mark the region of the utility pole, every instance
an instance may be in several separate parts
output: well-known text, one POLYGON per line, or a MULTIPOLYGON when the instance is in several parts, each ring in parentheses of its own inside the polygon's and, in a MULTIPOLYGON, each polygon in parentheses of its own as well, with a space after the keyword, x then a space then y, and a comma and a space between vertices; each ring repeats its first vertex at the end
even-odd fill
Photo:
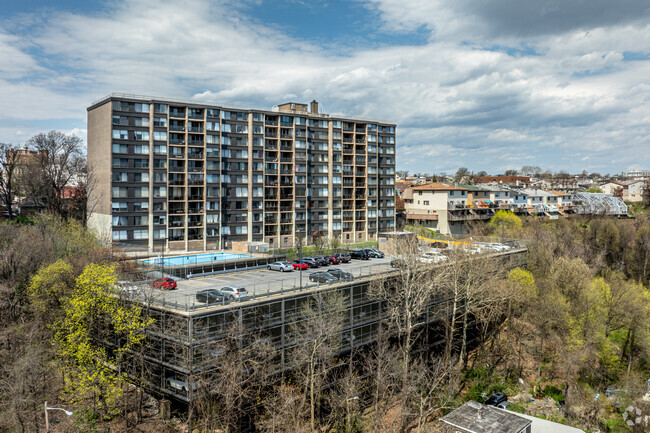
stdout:
POLYGON ((302 241, 300 237, 298 241, 299 255, 299 261, 300 265, 299 269, 300 281, 300 289, 302 290, 302 245, 302 241))

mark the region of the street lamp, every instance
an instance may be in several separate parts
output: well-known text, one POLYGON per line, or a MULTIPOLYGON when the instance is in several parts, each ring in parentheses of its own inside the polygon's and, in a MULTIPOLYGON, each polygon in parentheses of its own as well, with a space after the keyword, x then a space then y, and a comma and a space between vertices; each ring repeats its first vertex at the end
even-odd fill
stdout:
POLYGON ((351 419, 350 406, 350 402, 354 400, 358 400, 359 399, 358 395, 353 397, 349 398, 346 399, 346 432, 348 433, 351 431, 350 428, 351 419))
POLYGON ((48 407, 47 402, 46 400, 44 404, 45 419, 46 429, 46 433, 50 431, 49 427, 49 423, 48 410, 60 410, 64 412, 67 416, 72 416, 73 412, 67 410, 62 408, 50 407, 48 407))

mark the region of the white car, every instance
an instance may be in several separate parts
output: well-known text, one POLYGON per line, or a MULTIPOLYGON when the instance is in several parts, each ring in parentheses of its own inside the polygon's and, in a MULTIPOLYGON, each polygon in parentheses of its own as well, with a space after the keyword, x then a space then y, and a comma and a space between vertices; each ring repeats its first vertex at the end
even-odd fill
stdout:
POLYGON ((280 261, 268 265, 267 268, 269 270, 274 270, 282 272, 290 272, 294 270, 294 266, 287 262, 280 262, 280 261))
POLYGON ((447 260, 446 256, 438 252, 431 251, 425 253, 420 257, 420 261, 421 261, 425 263, 438 263, 447 260))

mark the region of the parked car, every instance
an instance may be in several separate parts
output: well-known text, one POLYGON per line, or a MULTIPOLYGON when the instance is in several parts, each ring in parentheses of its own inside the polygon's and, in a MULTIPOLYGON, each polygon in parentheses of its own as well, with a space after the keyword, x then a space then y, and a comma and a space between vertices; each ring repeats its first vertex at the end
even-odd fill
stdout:
POLYGON ((330 262, 328 258, 325 257, 327 256, 321 255, 317 256, 314 256, 314 259, 322 266, 329 266, 330 264, 330 262))
POLYGON ((351 273, 344 271, 340 269, 334 268, 335 269, 330 269, 326 272, 336 277, 339 281, 351 281, 353 280, 353 276, 351 273))
POLYGON ((310 281, 319 283, 324 284, 329 284, 338 282, 338 279, 332 275, 327 272, 316 272, 309 275, 309 279, 310 281))
POLYGON ((513 249, 517 249, 522 247, 519 242, 512 240, 510 241, 503 242, 503 245, 513 249))
POLYGON ((508 406, 510 406, 512 403, 508 401, 502 401, 502 402, 497 404, 496 407, 502 409, 506 410, 508 406))
POLYGON ((325 258, 328 259, 330 264, 337 265, 341 263, 339 259, 331 255, 326 255, 325 258))
POLYGON ((501 403, 507 401, 507 397, 504 393, 498 392, 496 393, 495 393, 491 396, 485 401, 485 404, 491 406, 496 406, 501 403))
POLYGON ((267 265, 267 269, 269 270, 273 270, 282 272, 289 271, 293 271, 294 269, 293 265, 287 262, 286 262, 279 261, 274 263, 267 265))
POLYGON ((426 252, 420 257, 420 261, 421 261, 425 263, 438 263, 447 260, 446 256, 438 252, 432 251, 428 252, 426 252))
POLYGON ((249 299, 250 297, 246 289, 242 287, 236 286, 225 286, 220 289, 220 291, 223 295, 226 301, 233 300, 243 301, 249 299))
POLYGON ((317 268, 320 266, 319 262, 314 259, 310 257, 304 257, 302 260, 302 262, 304 262, 308 264, 309 268, 317 268))
POLYGON ((397 257, 398 258, 393 258, 390 263, 390 266, 393 268, 403 268, 407 267, 407 262, 405 259, 397 257))
POLYGON ((151 282, 151 286, 155 288, 167 290, 172 290, 177 288, 177 284, 175 280, 171 278, 167 277, 163 278, 157 279, 151 282))
POLYGON ((298 260, 290 263, 293 266, 294 270, 305 270, 309 268, 309 266, 306 262, 298 260))
POLYGON ((211 303, 221 303, 224 301, 224 297, 222 293, 218 290, 214 289, 207 289, 196 292, 196 302, 211 303))
POLYGON ((355 250, 350 253, 351 258, 354 259, 365 260, 369 260, 369 257, 367 253, 363 250, 355 250))
MULTIPOLYGON (((183 381, 176 378, 172 376, 167 378, 167 382, 170 388, 187 393, 188 393, 189 389, 189 385, 187 381, 183 381)), ((198 388, 197 382, 193 382, 192 387, 194 391, 198 388)))
POLYGON ((380 251, 373 248, 366 248, 362 251, 366 252, 367 255, 372 258, 384 258, 384 253, 380 251))
POLYGON ((342 263, 349 263, 351 260, 350 254, 348 253, 335 253, 333 256, 339 260, 341 264, 342 263))

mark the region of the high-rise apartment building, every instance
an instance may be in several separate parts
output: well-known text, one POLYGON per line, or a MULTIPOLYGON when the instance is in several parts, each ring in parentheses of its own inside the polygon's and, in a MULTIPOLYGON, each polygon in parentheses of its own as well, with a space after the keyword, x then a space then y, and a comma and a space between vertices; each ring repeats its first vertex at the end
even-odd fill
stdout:
POLYGON ((337 238, 346 243, 375 239, 378 232, 394 230, 395 124, 321 114, 315 101, 309 104, 288 103, 266 110, 233 108, 113 93, 88 107, 88 159, 97 183, 93 193, 95 203, 90 225, 99 233, 111 241, 174 250, 200 250, 229 247, 236 241, 268 242, 271 247, 292 246, 299 238, 312 241, 314 237, 337 238))

